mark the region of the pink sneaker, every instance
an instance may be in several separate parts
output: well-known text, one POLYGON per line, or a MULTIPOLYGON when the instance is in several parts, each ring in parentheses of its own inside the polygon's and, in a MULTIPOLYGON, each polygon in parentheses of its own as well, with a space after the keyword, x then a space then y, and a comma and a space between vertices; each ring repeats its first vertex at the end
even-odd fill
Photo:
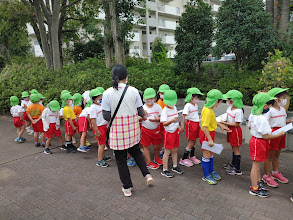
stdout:
POLYGON ((194 156, 193 157, 189 157, 189 161, 193 162, 195 164, 199 164, 202 162, 194 156))
POLYGON ((264 173, 262 180, 267 183, 267 185, 271 186, 269 187, 274 187, 275 188, 279 186, 271 176, 272 175, 266 176, 264 173))
POLYGON ((179 162, 179 164, 187 167, 192 167, 194 164, 190 161, 187 159, 182 160, 182 157, 179 162))
POLYGON ((278 180, 279 182, 284 183, 285 183, 285 184, 289 182, 289 180, 284 177, 283 176, 280 172, 279 172, 275 174, 274 175, 272 171, 271 173, 271 177, 278 180))

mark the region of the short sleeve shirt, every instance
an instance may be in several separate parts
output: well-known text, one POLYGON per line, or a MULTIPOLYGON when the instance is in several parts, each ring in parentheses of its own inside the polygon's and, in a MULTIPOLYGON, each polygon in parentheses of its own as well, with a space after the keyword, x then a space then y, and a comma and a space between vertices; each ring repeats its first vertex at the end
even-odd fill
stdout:
POLYGON ((95 118, 96 120, 97 126, 102 126, 107 124, 107 122, 108 121, 104 120, 102 113, 102 109, 101 105, 93 104, 92 104, 90 108, 90 117, 91 119, 95 118))
POLYGON ((199 122, 200 121, 198 113, 198 106, 196 104, 194 105, 190 103, 187 103, 184 108, 183 111, 183 115, 186 115, 185 119, 188 120, 195 122, 199 122))
POLYGON ((65 121, 68 121, 68 118, 72 118, 70 119, 75 120, 76 118, 76 116, 73 110, 70 106, 65 106, 64 109, 64 114, 63 112, 65 121))
POLYGON ((208 127, 208 129, 211 133, 211 131, 215 131, 217 127, 217 123, 215 114, 213 110, 211 108, 203 107, 201 115, 201 128, 204 127, 208 127))
POLYGON ((80 115, 82 111, 82 107, 80 106, 74 106, 73 110, 76 116, 79 116, 80 115))
POLYGON ((146 111, 149 117, 147 117, 147 120, 143 121, 142 122, 142 126, 150 130, 154 130, 159 127, 159 122, 152 122, 148 119, 155 119, 156 116, 157 120, 160 116, 162 112, 162 107, 155 103, 154 104, 151 108, 146 105, 147 104, 143 105, 144 110, 146 111))
POLYGON ((48 114, 50 123, 57 123, 59 112, 57 111, 53 111, 50 109, 48 109, 48 114))
POLYGON ((87 117, 90 113, 90 107, 85 107, 87 108, 84 108, 79 116, 82 117, 87 117))
POLYGON ((23 112, 25 112, 29 104, 29 101, 21 100, 21 107, 23 108, 23 112), (26 107, 23 106, 27 105, 26 106, 26 107))
POLYGON ((226 110, 227 116, 227 122, 229 123, 233 123, 237 122, 242 123, 243 121, 243 110, 239 108, 237 108, 233 110, 232 111, 232 107, 228 107, 227 112, 226 110))
POLYGON ((254 115, 250 114, 249 119, 248 126, 250 130, 251 135, 257 138, 263 138, 263 135, 267 134, 271 134, 272 130, 268 121, 264 115, 254 115))
POLYGON ((265 114, 264 115, 267 119, 268 120, 271 127, 273 128, 278 127, 282 127, 286 125, 286 121, 287 115, 285 109, 282 107, 280 107, 280 110, 275 109, 277 108, 271 107, 269 111, 265 114))
POLYGON ((43 105, 37 104, 31 104, 33 105, 29 105, 27 108, 26 112, 28 115, 28 113, 32 115, 30 116, 34 119, 36 119, 40 117, 44 109, 45 109, 43 105))
MULTIPOLYGON (((162 122, 166 122, 172 120, 174 118, 178 117, 178 112, 176 107, 175 105, 173 109, 166 107, 162 110, 162 112, 160 120, 162 122)), ((174 133, 177 129, 179 126, 179 122, 174 122, 176 123, 171 123, 170 125, 166 126, 164 126, 165 130, 170 133, 174 133)))
POLYGON ((10 110, 11 113, 13 117, 19 117, 19 113, 22 113, 23 111, 21 106, 19 105, 14 105, 16 106, 12 106, 10 110))

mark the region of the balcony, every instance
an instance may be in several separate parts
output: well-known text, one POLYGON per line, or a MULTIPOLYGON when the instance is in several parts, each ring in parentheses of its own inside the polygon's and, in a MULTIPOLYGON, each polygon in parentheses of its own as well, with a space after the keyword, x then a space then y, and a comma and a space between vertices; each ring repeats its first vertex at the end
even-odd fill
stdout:
POLYGON ((173 36, 163 36, 162 38, 162 42, 163 44, 172 45, 176 44, 175 37, 173 36))
POLYGON ((174 50, 170 50, 172 51, 168 51, 167 56, 167 58, 174 58, 176 54, 176 51, 174 50))
POLYGON ((149 35, 146 34, 144 35, 142 35, 142 41, 143 43, 147 43, 147 40, 149 40, 149 42, 154 42, 154 41, 158 36, 155 34, 147 34, 149 35))
POLYGON ((140 49, 131 49, 130 48, 129 53, 131 57, 136 57, 141 56, 140 51, 140 49))
POLYGON ((131 35, 133 35, 133 38, 130 38, 129 36, 128 40, 132 42, 136 42, 140 41, 140 37, 139 33, 135 32, 131 32, 131 35))
POLYGON ((159 28, 163 29, 176 30, 177 25, 176 22, 163 20, 159 20, 159 28))
POLYGON ((147 20, 147 24, 148 26, 157 27, 158 25, 158 20, 155 18, 148 18, 147 20))
POLYGON ((29 24, 27 22, 26 26, 27 26, 28 35, 31 36, 35 36, 35 33, 33 27, 29 24))
POLYGON ((161 5, 159 8, 159 13, 162 14, 166 15, 179 16, 181 15, 180 10, 179 8, 174 7, 166 5, 161 5))
POLYGON ((148 8, 153 11, 156 11, 157 9, 158 8, 156 3, 152 1, 146 1, 146 4, 147 8, 148 8))

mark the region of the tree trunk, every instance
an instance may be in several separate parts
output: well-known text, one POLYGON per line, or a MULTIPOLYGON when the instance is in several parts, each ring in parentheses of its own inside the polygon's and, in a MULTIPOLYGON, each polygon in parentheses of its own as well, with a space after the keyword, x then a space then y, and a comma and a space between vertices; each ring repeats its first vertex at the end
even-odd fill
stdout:
POLYGON ((104 39, 103 37, 104 42, 104 46, 105 62, 106 67, 108 68, 113 66, 113 40, 111 34, 111 25, 109 22, 110 18, 109 5, 108 7, 104 7, 105 14, 104 29, 104 39))
POLYGON ((273 25, 274 19, 274 0, 266 0, 266 12, 270 14, 270 20, 273 25))
POLYGON ((279 36, 283 41, 285 38, 285 34, 288 30, 289 21, 290 5, 290 0, 282 0, 280 10, 279 30, 279 36))
POLYGON ((279 28, 280 11, 280 5, 279 0, 275 0, 274 3, 274 22, 276 30, 280 29, 279 28))
POLYGON ((60 60, 59 39, 59 20, 60 8, 61 8, 60 4, 60 0, 53 0, 51 1, 55 3, 52 6, 52 19, 51 30, 49 34, 51 35, 52 46, 51 46, 53 61, 54 70, 56 70, 60 69, 61 65, 60 60))

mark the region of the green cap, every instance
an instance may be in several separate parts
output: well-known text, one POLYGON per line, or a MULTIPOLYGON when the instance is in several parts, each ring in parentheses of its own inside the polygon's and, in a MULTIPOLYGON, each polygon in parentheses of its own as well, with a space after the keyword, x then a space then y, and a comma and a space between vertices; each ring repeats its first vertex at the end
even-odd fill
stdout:
POLYGON ((224 100, 228 100, 223 96, 222 92, 216 89, 213 89, 208 92, 206 102, 205 107, 210 108, 211 108, 215 105, 216 101, 220 99, 224 100))
POLYGON ((147 99, 153 98, 156 97, 156 93, 154 89, 152 88, 147 88, 146 90, 145 88, 144 94, 144 98, 147 99))
POLYGON ((290 89, 288 88, 283 89, 285 88, 274 88, 270 90, 266 93, 268 94, 272 97, 274 97, 278 94, 288 90, 290 89))
POLYGON ((29 97, 29 93, 27 91, 23 91, 22 94, 22 98, 24 98, 29 97))
POLYGON ((40 99, 45 99, 45 98, 41 93, 37 94, 39 95, 40 99))
POLYGON ((171 89, 170 88, 167 84, 166 84, 162 84, 159 88, 158 92, 166 93, 165 92, 171 89))
POLYGON ((72 97, 70 93, 63 93, 65 94, 61 95, 61 99, 65 101, 65 100, 69 99, 73 100, 74 99, 73 95, 72 97))
POLYGON ((254 96, 252 102, 253 106, 251 112, 251 114, 256 115, 261 115, 263 111, 264 105, 271 100, 275 100, 276 98, 270 96, 269 94, 265 93, 258 93, 258 94, 254 96))
POLYGON ((49 103, 49 108, 53 111, 59 111, 60 110, 60 106, 58 101, 56 100, 54 100, 49 103))
POLYGON ((11 96, 10 98, 10 102, 11 106, 13 106, 18 105, 19 101, 18 97, 16 96, 11 96))
POLYGON ((66 93, 67 93, 71 94, 72 93, 67 90, 62 90, 61 95, 61 96, 66 93))
POLYGON ((102 92, 98 89, 92 89, 89 94, 90 98, 93 98, 91 97, 102 95, 102 92))
POLYGON ((177 101, 177 95, 175 91, 173 90, 167 90, 164 94, 164 103, 167 105, 176 105, 177 101))
POLYGON ((39 92, 35 89, 31 89, 33 90, 29 91, 31 94, 38 94, 39 92))
POLYGON ((86 104, 85 108, 86 107, 91 107, 92 101, 90 99, 86 104))
POLYGON ((38 103, 40 100, 40 95, 38 94, 31 94, 30 97, 30 101, 33 103, 38 103))
POLYGON ((227 99, 232 99, 233 101, 233 105, 237 108, 243 108, 243 100, 242 102, 243 95, 240 91, 236 90, 232 90, 228 91, 225 95, 222 95, 227 99))
POLYGON ((100 90, 103 94, 105 90, 103 87, 102 87, 97 87, 96 89, 100 90))
POLYGON ((189 88, 187 91, 187 95, 185 99, 185 102, 188 102, 186 103, 190 102, 192 95, 195 94, 202 95, 203 97, 204 94, 200 92, 201 91, 197 88, 193 87, 194 88, 189 88))
POLYGON ((82 102, 82 95, 80 93, 76 93, 73 95, 74 99, 74 106, 81 106, 82 102))

